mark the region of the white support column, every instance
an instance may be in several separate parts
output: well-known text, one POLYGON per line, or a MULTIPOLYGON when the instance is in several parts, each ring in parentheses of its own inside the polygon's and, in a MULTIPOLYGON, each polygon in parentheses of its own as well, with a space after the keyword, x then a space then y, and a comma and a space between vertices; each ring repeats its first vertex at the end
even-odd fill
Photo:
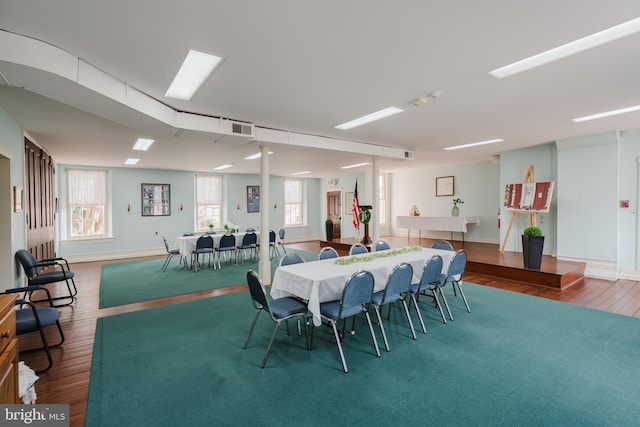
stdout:
POLYGON ((379 202, 380 198, 379 191, 379 168, 377 158, 373 157, 372 160, 372 208, 373 212, 372 219, 371 228, 373 244, 374 244, 378 241, 380 237, 379 232, 379 224, 378 215, 380 215, 380 210, 379 202))
POLYGON ((260 166, 261 164, 260 177, 260 231, 260 245, 258 273, 264 285, 271 284, 271 264, 269 256, 269 241, 270 219, 269 201, 270 199, 270 187, 269 154, 269 147, 265 145, 260 145, 261 157, 260 166))

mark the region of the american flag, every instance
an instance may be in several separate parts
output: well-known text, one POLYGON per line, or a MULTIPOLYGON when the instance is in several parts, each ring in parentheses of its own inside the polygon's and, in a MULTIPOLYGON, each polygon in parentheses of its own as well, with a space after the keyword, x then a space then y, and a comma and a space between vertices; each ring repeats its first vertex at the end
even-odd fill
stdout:
POLYGON ((354 218, 353 220, 353 224, 356 230, 360 230, 360 222, 359 217, 360 211, 360 207, 358 199, 358 186, 357 181, 356 179, 355 190, 354 189, 353 203, 352 210, 354 218))

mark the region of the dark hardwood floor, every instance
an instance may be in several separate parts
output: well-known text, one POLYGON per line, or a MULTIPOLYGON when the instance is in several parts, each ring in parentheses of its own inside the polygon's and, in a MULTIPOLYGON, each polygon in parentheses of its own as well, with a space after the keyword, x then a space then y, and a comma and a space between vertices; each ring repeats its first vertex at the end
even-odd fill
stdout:
MULTIPOLYGON (((36 387, 37 403, 61 404, 70 404, 71 426, 83 426, 88 395, 90 371, 96 320, 102 317, 203 298, 212 297, 245 290, 247 286, 239 286, 106 309, 98 309, 101 265, 122 260, 101 262, 79 263, 72 265, 79 291, 78 299, 72 306, 61 308, 61 322, 67 339, 61 347, 53 349, 54 365, 50 371, 41 374, 36 387)), ((475 283, 611 312, 640 318, 640 283, 635 281, 621 280, 614 282, 588 278, 563 290, 556 288, 525 283, 467 271, 463 280, 475 283)), ((465 249, 476 259, 496 260, 498 248, 465 242, 465 249)), ((19 358, 34 369, 46 363, 42 352, 22 352, 19 358)), ((285 245, 317 253, 320 248, 320 241, 285 245)), ((407 237, 384 237, 394 247, 407 246, 407 237)), ((24 337, 20 338, 20 348, 26 348, 36 342, 32 337, 24 337)), ((410 243, 429 247, 433 240, 412 238, 410 243)), ((456 250, 462 246, 462 242, 453 242, 456 250)), ((543 262, 551 263, 556 262, 551 259, 543 262)))

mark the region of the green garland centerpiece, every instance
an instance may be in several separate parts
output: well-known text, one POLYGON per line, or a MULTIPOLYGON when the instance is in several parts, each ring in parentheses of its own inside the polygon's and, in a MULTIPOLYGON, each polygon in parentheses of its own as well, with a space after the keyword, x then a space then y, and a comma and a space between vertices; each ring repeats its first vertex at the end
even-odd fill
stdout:
POLYGON ((414 246, 397 249, 393 249, 384 251, 370 253, 370 254, 362 256, 355 256, 341 257, 336 259, 335 264, 340 265, 348 265, 360 262, 370 262, 376 259, 380 258, 389 257, 412 252, 419 252, 422 250, 422 246, 414 246))

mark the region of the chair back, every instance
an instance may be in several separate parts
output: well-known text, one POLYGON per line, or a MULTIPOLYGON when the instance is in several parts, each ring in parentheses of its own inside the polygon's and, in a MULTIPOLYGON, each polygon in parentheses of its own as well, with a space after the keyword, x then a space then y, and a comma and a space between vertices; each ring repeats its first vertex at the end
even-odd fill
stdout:
POLYGON ((235 249, 236 242, 236 238, 235 235, 231 234, 226 234, 222 236, 221 237, 219 244, 219 249, 222 250, 230 250, 235 249))
POLYGON ((255 246, 257 243, 257 234, 254 232, 248 232, 243 236, 242 245, 244 247, 255 246))
POLYGON ((358 271, 349 278, 343 290, 340 302, 340 306, 337 320, 349 317, 361 312, 364 305, 369 304, 371 300, 375 283, 373 275, 368 271, 358 271))
POLYGON ((255 228, 249 227, 251 228, 248 228, 244 231, 247 233, 254 233, 256 231, 255 228))
POLYGON ((383 304, 387 302, 400 299, 401 294, 408 292, 409 288, 410 288, 413 275, 413 269, 410 263, 403 262, 394 267, 388 278, 384 293, 382 300, 383 304))
POLYGON ((368 251, 368 249, 363 245, 359 243, 355 243, 357 244, 352 245, 349 252, 349 255, 353 255, 363 253, 367 253, 368 251))
POLYGON ((184 234, 183 232, 183 237, 192 236, 194 236, 194 233, 190 232, 185 232, 184 234))
POLYGON ((271 230, 269 232, 269 241, 270 245, 275 245, 276 241, 276 235, 275 231, 271 230))
POLYGON ((446 277, 444 283, 453 281, 457 282, 461 280, 465 270, 467 258, 467 254, 465 250, 461 249, 456 252, 456 253, 451 260, 446 277))
POLYGON ((256 309, 264 309, 268 312, 270 312, 269 307, 268 298, 264 287, 261 280, 255 271, 251 270, 248 270, 247 275, 247 282, 250 292, 251 297, 253 304, 256 309))
POLYGON ((443 274, 442 273, 443 261, 441 256, 437 255, 432 255, 427 261, 424 266, 420 282, 419 291, 424 290, 429 288, 431 284, 440 283, 443 274))
POLYGON ((278 235, 281 241, 284 241, 285 234, 285 230, 284 228, 280 228, 278 232, 278 235))
POLYGON ((318 258, 319 260, 335 258, 338 258, 339 256, 338 252, 332 247, 323 247, 319 253, 318 258))
POLYGON ((443 240, 439 240, 439 241, 434 242, 431 247, 432 248, 434 249, 447 250, 453 251, 454 249, 452 245, 447 241, 443 240))
POLYGON ((291 265, 292 264, 302 263, 306 262, 304 260, 299 254, 295 253, 287 253, 280 261, 279 266, 291 265))
POLYGON ((170 249, 167 241, 165 236, 163 236, 164 245, 166 249, 167 253, 170 253, 170 249))
POLYGON ((385 241, 384 240, 380 240, 376 242, 375 247, 375 251, 389 250, 390 248, 389 244, 385 241))
POLYGON ((203 235, 198 238, 196 242, 196 251, 200 249, 213 249, 214 243, 213 238, 209 235, 203 235))
POLYGON ((38 270, 37 266, 38 262, 29 251, 22 249, 17 251, 15 256, 19 261, 23 268, 28 278, 31 279, 38 275, 38 270))

